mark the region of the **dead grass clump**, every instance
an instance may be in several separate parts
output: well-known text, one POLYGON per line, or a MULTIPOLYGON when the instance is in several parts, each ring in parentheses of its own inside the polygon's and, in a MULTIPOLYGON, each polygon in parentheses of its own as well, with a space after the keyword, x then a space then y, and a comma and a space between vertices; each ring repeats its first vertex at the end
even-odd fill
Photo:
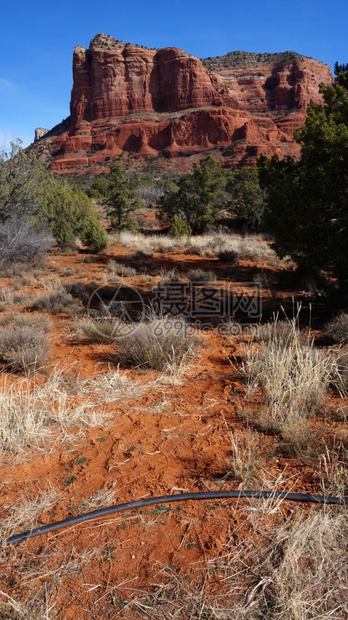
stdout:
POLYGON ((54 315, 62 313, 65 313, 70 315, 79 314, 83 309, 82 303, 78 300, 74 299, 72 295, 66 289, 62 287, 41 296, 36 299, 32 306, 33 310, 44 310, 54 315))
POLYGON ((278 333, 277 328, 270 326, 265 337, 268 342, 263 342, 259 345, 253 343, 245 348, 245 360, 241 367, 241 372, 247 381, 250 390, 255 390, 261 385, 266 406, 260 408, 256 417, 257 425, 264 431, 280 434, 284 443, 280 448, 289 455, 298 455, 308 451, 315 441, 316 435, 307 423, 307 419, 318 411, 322 404, 324 396, 330 386, 332 374, 335 365, 332 358, 314 347, 313 343, 302 344, 301 335, 293 324, 289 332, 287 326, 278 333))
POLYGON ((193 283, 208 283, 214 281, 216 281, 216 276, 214 272, 210 271, 206 271, 202 269, 196 269, 188 271, 187 276, 189 280, 193 283))
POLYGON ((347 519, 342 511, 335 512, 328 510, 310 514, 306 519, 292 516, 286 521, 276 526, 270 533, 267 548, 262 547, 257 551, 253 571, 255 576, 247 594, 246 601, 242 608, 246 618, 256 618, 300 620, 327 620, 331 618, 345 618, 348 610, 347 605, 346 592, 348 573, 346 559, 348 534, 347 519))
POLYGON ((203 575, 192 576, 169 566, 163 566, 156 576, 156 584, 149 591, 141 593, 128 603, 127 607, 136 611, 142 617, 153 620, 157 619, 164 620, 182 619, 199 620, 207 619, 226 620, 233 618, 234 607, 230 596, 226 594, 226 590, 220 583, 220 589, 217 585, 212 584, 207 573, 203 575))
POLYGON ((21 380, 9 385, 4 381, 0 388, 0 453, 18 454, 28 447, 46 444, 49 436, 54 427, 59 428, 65 436, 69 428, 85 426, 89 427, 98 426, 104 422, 106 418, 102 407, 91 399, 84 402, 77 402, 69 396, 68 390, 64 389, 59 373, 53 373, 47 380, 44 385, 37 385, 35 381, 31 382, 21 380))
POLYGON ((348 496, 348 448, 341 443, 336 449, 330 450, 326 447, 326 452, 322 455, 317 475, 320 481, 321 489, 324 495, 343 498, 348 496))
POLYGON ((116 236, 113 241, 119 243, 128 248, 140 248, 145 252, 169 252, 181 250, 189 254, 195 254, 203 256, 217 256, 220 251, 235 251, 239 258, 254 261, 266 260, 271 264, 277 260, 277 264, 281 263, 268 243, 261 235, 246 235, 217 233, 193 236, 189 238, 185 237, 174 239, 167 236, 155 235, 144 235, 137 233, 132 233, 125 231, 116 236))
POLYGON ((95 509, 101 508, 112 505, 117 503, 117 493, 115 489, 109 488, 104 488, 97 491, 92 495, 88 498, 82 502, 81 509, 84 512, 88 512, 95 509))
POLYGON ((84 392, 95 396, 98 402, 106 402, 108 403, 138 397, 146 387, 140 385, 138 381, 131 379, 123 372, 118 368, 113 371, 110 367, 108 372, 89 379, 84 387, 84 392))
POLYGON ((1 514, 0 539, 3 541, 11 536, 20 532, 32 529, 39 526, 43 515, 53 508, 58 502, 61 496, 57 490, 51 488, 47 490, 40 490, 35 497, 27 495, 8 505, 1 506, 1 514))
POLYGON ((82 319, 76 322, 75 327, 76 331, 81 333, 87 337, 92 342, 100 342, 113 340, 124 335, 125 325, 119 318, 106 318, 95 319, 89 318, 82 319))
POLYGON ((126 337, 119 341, 118 346, 118 354, 122 364, 129 365, 133 367, 146 367, 158 370, 163 370, 168 364, 172 364, 180 361, 186 356, 191 355, 198 343, 198 339, 191 331, 183 318, 163 317, 159 318, 151 318, 147 321, 142 322, 138 324, 134 324, 134 330, 126 337))
POLYGON ((37 609, 37 606, 34 610, 31 603, 24 603, 17 600, 5 593, 0 590, 0 594, 7 598, 6 602, 4 601, 0 601, 0 614, 1 620, 47 620, 48 617, 43 609, 41 610, 37 609))
POLYGON ((273 320, 267 323, 257 325, 254 330, 252 335, 255 342, 269 343, 276 342, 280 345, 286 346, 289 345, 299 338, 303 340, 302 334, 299 331, 296 318, 291 320, 279 320, 277 315, 273 320))
POLYGON ((134 277, 137 273, 136 269, 125 265, 116 261, 112 259, 110 260, 109 260, 106 266, 108 271, 113 274, 116 275, 123 277, 134 277))
POLYGON ((250 385, 262 384, 267 403, 271 408, 275 416, 281 416, 288 410, 301 412, 303 416, 307 417, 318 410, 322 401, 322 397, 329 387, 332 364, 331 358, 315 348, 313 344, 303 345, 300 341, 300 337, 295 338, 285 347, 281 341, 273 340, 267 344, 263 344, 258 348, 251 346, 246 349, 246 359, 242 367, 242 371, 250 385))
POLYGON ((0 358, 13 369, 29 373, 33 372, 42 367, 48 357, 49 343, 48 339, 44 332, 49 330, 50 324, 43 318, 42 325, 36 320, 28 316, 24 316, 18 315, 14 317, 7 315, 2 320, 0 326, 0 358))
POLYGON ((248 429, 242 436, 236 432, 230 434, 231 444, 231 452, 230 469, 225 477, 231 477, 240 482, 238 489, 248 489, 253 482, 259 480, 261 469, 259 454, 258 438, 257 434, 248 429))
POLYGON ((348 343, 348 312, 342 312, 326 326, 326 330, 333 338, 337 343, 346 344, 348 343))

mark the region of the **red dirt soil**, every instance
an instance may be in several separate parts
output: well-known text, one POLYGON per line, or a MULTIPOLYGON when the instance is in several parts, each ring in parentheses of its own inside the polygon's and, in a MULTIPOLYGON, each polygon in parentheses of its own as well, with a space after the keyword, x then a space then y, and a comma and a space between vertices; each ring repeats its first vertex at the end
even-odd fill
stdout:
MULTIPOLYGON (((126 369, 126 377, 139 383, 138 395, 128 397, 125 393, 119 402, 94 404, 112 416, 101 427, 76 429, 64 441, 47 438, 47 444, 36 448, 28 447, 20 457, 4 456, 1 460, 1 503, 6 514, 8 506, 24 496, 33 498, 40 492, 53 488, 59 491, 60 497, 52 510, 41 515, 38 524, 53 522, 85 511, 84 502, 103 488, 114 491, 114 504, 148 497, 184 492, 239 488, 240 482, 231 472, 231 432, 243 446, 247 431, 243 410, 260 407, 262 396, 246 403, 244 385, 238 370, 241 342, 249 337, 223 338, 214 328, 211 333, 201 335, 202 343, 179 385, 167 385, 158 372, 139 369, 126 369)), ((161 578, 155 576, 163 565, 175 574, 181 572, 197 576, 212 558, 223 558, 230 546, 239 547, 250 527, 248 515, 257 509, 257 501, 220 500, 209 502, 191 502, 115 515, 39 537, 1 551, 8 564, 1 563, 0 589, 15 600, 41 596, 45 590, 53 618, 76 619, 132 618, 139 617, 135 607, 126 604, 137 597, 142 588, 148 589, 161 578)), ((52 316, 50 364, 77 381, 115 370, 115 344, 91 344, 72 330, 74 320, 66 315, 52 316)), ((303 459, 283 456, 279 450, 280 440, 275 436, 253 432, 253 439, 257 449, 260 467, 265 471, 263 488, 314 493, 319 491, 316 474, 319 456, 303 459)), ((48 260, 47 268, 55 268, 64 282, 75 281, 77 270, 82 281, 95 279, 100 284, 107 260, 125 258, 128 252, 120 245, 112 247, 104 256, 90 256, 91 262, 81 262, 81 256, 52 255, 48 260), (76 272, 72 277, 60 275, 68 267, 76 272)), ((199 266, 208 269, 219 266, 216 260, 177 254, 157 254, 147 261, 156 266, 176 266, 182 271, 199 266)), ((341 421, 320 416, 311 422, 320 435, 332 441, 343 432, 341 421)), ((284 501, 278 510, 286 514, 316 510, 317 506, 297 508, 284 501)), ((239 269, 246 279, 262 268, 244 260, 239 269)), ((145 290, 154 285, 156 278, 148 285, 139 275, 124 281, 145 290)), ((4 369, 2 380, 15 381, 20 377, 4 369)), ((40 295, 43 289, 24 287, 20 293, 40 295)), ((2 279, 1 286, 9 285, 12 279, 2 279)), ((277 275, 277 269, 268 267, 270 275, 277 275)), ((43 382, 48 369, 36 379, 43 382)), ((261 477, 253 488, 262 488, 261 477)), ((262 527, 257 536, 262 541, 262 527)))

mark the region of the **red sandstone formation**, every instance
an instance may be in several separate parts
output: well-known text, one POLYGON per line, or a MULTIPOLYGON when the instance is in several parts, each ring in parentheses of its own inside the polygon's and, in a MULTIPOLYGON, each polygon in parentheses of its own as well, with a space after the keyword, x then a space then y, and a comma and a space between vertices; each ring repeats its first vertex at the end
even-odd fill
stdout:
POLYGON ((160 153, 169 159, 193 153, 201 154, 223 147, 223 155, 226 165, 234 165, 239 162, 254 163, 261 154, 298 155, 299 147, 293 140, 293 130, 304 123, 306 110, 310 103, 321 102, 319 83, 332 83, 332 75, 329 67, 315 60, 290 52, 279 54, 250 54, 242 52, 232 52, 222 57, 200 60, 176 48, 153 50, 119 42, 109 36, 98 35, 92 40, 88 50, 79 46, 75 48, 73 60, 73 86, 71 98, 71 118, 39 141, 49 147, 52 157, 51 170, 55 172, 98 172, 123 153, 137 153, 141 158, 157 157, 160 153))

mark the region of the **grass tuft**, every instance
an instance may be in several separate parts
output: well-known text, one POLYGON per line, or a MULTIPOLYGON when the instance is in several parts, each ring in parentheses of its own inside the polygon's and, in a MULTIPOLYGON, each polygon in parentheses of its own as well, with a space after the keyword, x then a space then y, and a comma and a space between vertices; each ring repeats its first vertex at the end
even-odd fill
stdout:
POLYGON ((119 341, 117 351, 122 364, 134 367, 146 367, 158 370, 163 370, 169 365, 177 364, 186 357, 192 354, 198 343, 198 338, 191 331, 183 318, 163 317, 159 318, 151 318, 138 324, 134 324, 134 331, 130 333, 127 337, 119 341))

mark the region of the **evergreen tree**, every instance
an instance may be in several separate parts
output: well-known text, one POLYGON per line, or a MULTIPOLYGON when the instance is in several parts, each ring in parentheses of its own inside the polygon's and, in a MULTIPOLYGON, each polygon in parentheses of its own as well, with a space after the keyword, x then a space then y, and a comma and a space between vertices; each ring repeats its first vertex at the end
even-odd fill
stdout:
POLYGON ((201 159, 199 165, 194 164, 192 174, 187 173, 181 175, 177 183, 178 187, 176 191, 170 190, 160 197, 158 201, 159 216, 166 221, 171 223, 172 218, 176 215, 191 228, 193 233, 200 233, 204 232, 209 228, 213 228, 220 211, 219 199, 223 196, 226 184, 226 174, 219 163, 216 162, 210 155, 201 159))
POLYGON ((266 195, 266 191, 260 187, 258 175, 258 169, 255 167, 245 167, 236 169, 229 174, 226 186, 226 190, 230 196, 230 209, 232 212, 245 227, 257 228, 261 225, 265 203, 266 195))
POLYGON ((335 85, 329 86, 321 85, 325 105, 313 105, 309 107, 305 125, 294 133, 302 148, 300 161, 296 161, 290 158, 280 161, 276 156, 269 160, 262 158, 259 163, 261 184, 267 188, 268 195, 264 218, 264 225, 274 238, 276 251, 281 255, 289 254, 306 273, 337 279, 339 285, 348 291, 348 87, 348 78, 347 65, 336 65, 337 73, 335 85))
POLYGON ((123 169, 119 164, 114 164, 111 169, 109 179, 109 184, 108 195, 104 202, 107 207, 111 223, 114 228, 119 231, 125 229, 132 229, 136 227, 136 224, 132 214, 140 202, 132 188, 129 180, 125 177, 123 169))

